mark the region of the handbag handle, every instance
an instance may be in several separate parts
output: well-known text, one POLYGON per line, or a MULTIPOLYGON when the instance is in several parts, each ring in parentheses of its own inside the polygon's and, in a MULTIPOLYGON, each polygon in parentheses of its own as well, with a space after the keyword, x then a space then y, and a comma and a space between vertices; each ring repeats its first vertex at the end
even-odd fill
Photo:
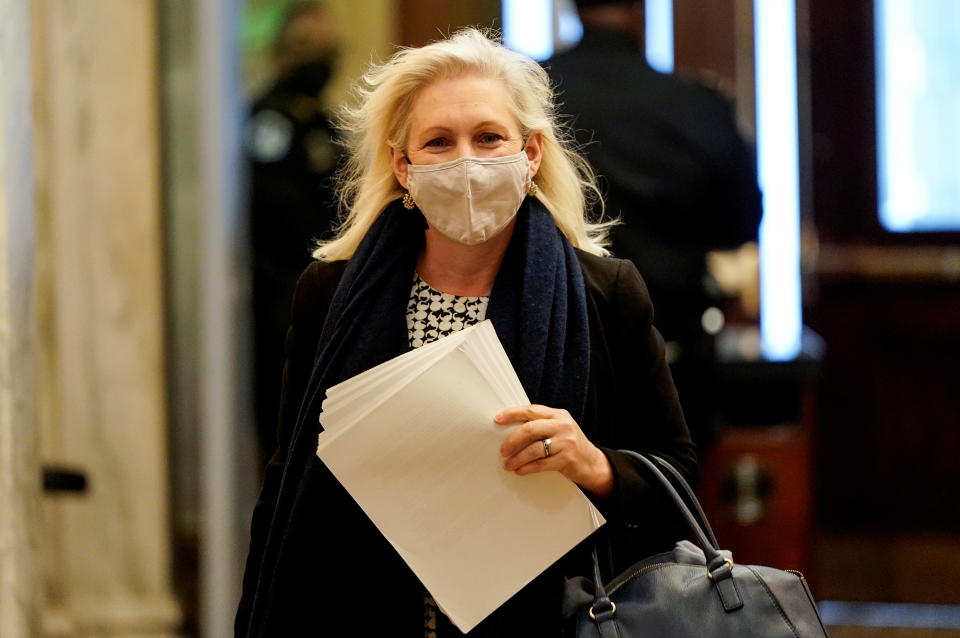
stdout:
POLYGON ((665 470, 684 491, 686 498, 686 503, 694 509, 694 513, 698 516, 698 521, 708 538, 715 548, 719 549, 720 547, 703 509, 692 488, 676 468, 662 458, 653 454, 649 454, 645 456, 656 463, 661 470, 665 470))
POLYGON ((706 535, 701 526, 693 515, 681 496, 667 478, 648 457, 629 450, 619 450, 623 453, 638 461, 660 484, 671 499, 685 520, 689 528, 693 533, 698 544, 704 552, 708 566, 720 556, 716 543, 711 541, 706 535))
MULTIPOLYGON (((733 564, 731 560, 725 558, 719 553, 716 538, 693 491, 677 470, 665 460, 654 455, 642 455, 630 450, 618 450, 638 461, 660 484, 679 510, 703 551, 705 556, 708 576, 717 586, 725 609, 730 612, 742 607, 742 601, 729 579, 732 574, 733 564), (695 517, 675 487, 657 465, 664 467, 680 484, 690 502, 696 510, 700 520, 695 517)), ((595 599, 589 610, 589 615, 603 631, 608 621, 613 619, 616 613, 616 606, 607 594, 602 581, 596 549, 594 545, 592 553, 594 576, 595 599)))

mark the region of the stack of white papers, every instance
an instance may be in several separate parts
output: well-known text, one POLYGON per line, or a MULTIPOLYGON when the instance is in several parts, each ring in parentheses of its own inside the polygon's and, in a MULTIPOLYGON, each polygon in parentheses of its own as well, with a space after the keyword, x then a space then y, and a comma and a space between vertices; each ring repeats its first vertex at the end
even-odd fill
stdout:
POLYGON ((316 452, 415 573, 453 623, 465 633, 606 521, 577 487, 556 471, 520 476, 504 470, 499 445, 514 426, 496 425, 493 418, 501 409, 530 403, 490 322, 486 321, 390 360, 329 389, 319 419, 324 428, 316 452))

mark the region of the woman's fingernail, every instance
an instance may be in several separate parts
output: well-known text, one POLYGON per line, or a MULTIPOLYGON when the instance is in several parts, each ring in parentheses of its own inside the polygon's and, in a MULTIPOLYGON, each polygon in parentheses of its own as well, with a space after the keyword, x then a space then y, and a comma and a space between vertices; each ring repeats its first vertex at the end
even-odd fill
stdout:
POLYGON ((502 422, 503 417, 503 413, 501 412, 497 414, 496 414, 494 418, 495 422, 499 422, 498 423, 502 422))

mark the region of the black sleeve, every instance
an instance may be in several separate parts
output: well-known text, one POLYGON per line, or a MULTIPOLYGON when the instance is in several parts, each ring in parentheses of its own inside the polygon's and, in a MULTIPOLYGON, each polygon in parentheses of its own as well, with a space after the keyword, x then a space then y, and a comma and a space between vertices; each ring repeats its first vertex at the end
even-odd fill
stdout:
POLYGON ((335 264, 311 263, 298 280, 291 309, 291 319, 286 338, 286 362, 284 367, 277 435, 277 448, 265 468, 263 485, 252 515, 249 550, 243 577, 242 594, 235 622, 235 636, 245 636, 264 549, 279 489, 291 436, 312 369, 321 330, 340 270, 335 264))
POLYGON ((758 240, 758 231, 762 215, 762 196, 758 183, 755 150, 744 139, 737 125, 732 105, 718 95, 716 99, 724 101, 721 107, 724 117, 717 119, 716 131, 719 157, 715 159, 716 173, 716 208, 705 212, 703 220, 708 237, 708 245, 713 249, 726 249, 735 248, 746 242, 758 240))
POLYGON ((653 325, 653 308, 645 286, 635 266, 629 260, 621 260, 611 300, 610 332, 618 398, 610 445, 601 448, 611 461, 615 486, 603 509, 613 527, 630 530, 638 552, 650 551, 649 547, 672 543, 685 535, 675 508, 648 479, 638 462, 618 450, 623 449, 656 454, 673 464, 691 484, 695 484, 698 474, 696 451, 689 434, 666 360, 663 339, 653 325))

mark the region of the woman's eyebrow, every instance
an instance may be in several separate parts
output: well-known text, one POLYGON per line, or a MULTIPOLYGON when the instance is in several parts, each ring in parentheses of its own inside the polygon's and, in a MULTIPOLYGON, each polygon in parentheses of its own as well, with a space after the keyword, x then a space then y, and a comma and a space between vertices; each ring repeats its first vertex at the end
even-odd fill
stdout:
POLYGON ((473 126, 475 130, 478 129, 491 127, 495 127, 503 129, 509 128, 503 123, 499 121, 493 120, 485 120, 473 126))
POLYGON ((441 125, 435 125, 427 128, 422 131, 418 137, 431 137, 440 134, 449 134, 453 130, 448 127, 441 125))

